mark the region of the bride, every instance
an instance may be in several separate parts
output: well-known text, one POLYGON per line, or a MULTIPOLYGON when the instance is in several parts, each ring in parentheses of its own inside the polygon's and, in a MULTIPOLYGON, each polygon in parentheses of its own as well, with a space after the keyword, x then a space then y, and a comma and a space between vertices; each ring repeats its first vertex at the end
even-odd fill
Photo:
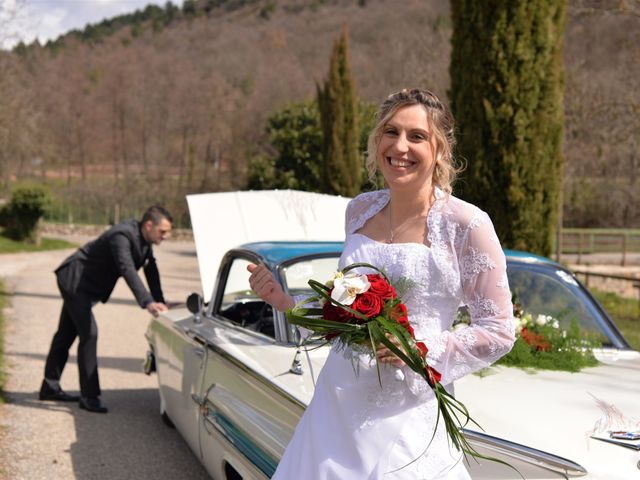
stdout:
MULTIPOLYGON (((509 351, 514 341, 511 296, 507 282, 505 258, 489 217, 478 208, 453 196, 451 187, 456 171, 452 161, 453 135, 453 117, 434 93, 414 88, 392 94, 382 104, 377 115, 377 124, 369 137, 367 167, 370 178, 381 172, 388 189, 360 194, 350 202, 346 211, 346 238, 339 268, 358 262, 367 262, 384 270, 391 279, 403 277, 413 280, 414 285, 402 300, 407 306, 416 339, 428 345, 427 362, 442 375, 441 383, 452 393, 454 380, 489 365, 509 351), (471 325, 454 333, 449 330, 460 304, 466 304, 471 315, 471 325)), ((310 479, 325 480, 362 479, 469 479, 460 452, 449 446, 443 422, 438 423, 433 442, 429 443, 436 427, 437 403, 429 386, 389 350, 381 346, 376 354, 381 366, 382 388, 378 380, 375 363, 369 356, 334 345, 318 378, 313 398, 301 419, 273 477, 279 480, 310 479)), ((286 295, 264 266, 249 265, 250 283, 259 296, 279 310, 294 307, 294 299, 286 295)))

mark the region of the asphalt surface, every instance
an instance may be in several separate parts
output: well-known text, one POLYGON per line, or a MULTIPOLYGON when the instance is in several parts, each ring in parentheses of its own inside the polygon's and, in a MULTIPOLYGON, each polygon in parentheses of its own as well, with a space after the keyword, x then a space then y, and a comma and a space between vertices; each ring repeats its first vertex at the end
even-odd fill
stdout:
MULTIPOLYGON (((52 271, 72 250, 26 254, 0 255, 0 275, 12 294, 9 298, 10 306, 5 311, 8 320, 5 342, 5 356, 8 375, 6 386, 7 404, 0 406, 0 478, 33 480, 82 479, 111 479, 204 480, 210 478, 177 431, 166 426, 160 418, 156 376, 142 373, 141 367, 147 348, 144 334, 150 318, 147 312, 138 307, 125 283, 120 280, 109 303, 97 305, 94 309, 99 331, 98 351, 102 398, 110 410, 108 414, 89 413, 79 409, 77 403, 41 402, 37 398, 45 360, 52 336, 56 329, 61 302, 52 271)), ((171 302, 184 301, 189 292, 201 290, 194 245, 189 242, 166 242, 155 249, 166 299, 171 302)), ((74 394, 79 390, 75 343, 70 350, 71 354, 61 382, 64 389, 74 394)), ((75 238, 80 243, 87 238, 75 238)))

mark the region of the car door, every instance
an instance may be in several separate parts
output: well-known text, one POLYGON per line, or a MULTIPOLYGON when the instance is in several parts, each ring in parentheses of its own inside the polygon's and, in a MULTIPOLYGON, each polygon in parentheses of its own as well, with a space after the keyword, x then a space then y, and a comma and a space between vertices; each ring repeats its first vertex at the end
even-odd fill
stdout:
POLYGON ((274 379, 295 375, 289 372, 296 349, 275 339, 273 312, 270 306, 261 301, 249 288, 247 264, 258 259, 240 255, 229 259, 223 264, 218 291, 222 292, 213 308, 212 321, 202 327, 201 338, 206 339, 206 363, 200 400, 202 418, 200 424, 200 441, 203 463, 214 478, 223 479, 230 478, 257 479, 269 478, 275 470, 276 465, 303 411, 302 403, 288 394, 274 379))
POLYGON ((192 318, 189 317, 183 320, 162 322, 155 322, 155 327, 157 370, 163 409, 195 453, 199 453, 199 407, 192 397, 197 395, 201 392, 205 357, 205 346, 191 328, 194 324, 192 318))

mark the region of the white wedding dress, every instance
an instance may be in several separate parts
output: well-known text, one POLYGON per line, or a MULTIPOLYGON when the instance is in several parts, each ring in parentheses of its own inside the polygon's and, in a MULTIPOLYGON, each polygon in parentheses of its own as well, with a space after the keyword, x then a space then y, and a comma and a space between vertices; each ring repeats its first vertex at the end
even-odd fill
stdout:
MULTIPOLYGON (((511 297, 507 281, 505 258, 489 217, 475 206, 437 190, 436 200, 428 215, 428 245, 413 243, 389 244, 377 242, 356 232, 389 201, 389 191, 383 190, 359 195, 347 206, 345 247, 340 262, 340 268, 356 262, 368 262, 384 270, 391 279, 407 278, 416 283, 403 298, 417 339, 425 342, 429 349, 428 362, 442 374, 442 383, 451 391, 454 380, 491 364, 510 349, 514 340, 511 297), (460 303, 468 305, 472 325, 454 333, 449 331, 460 303)), ((368 356, 334 346, 317 380, 314 396, 301 419, 273 478, 279 480, 470 479, 459 452, 449 446, 442 420, 428 449, 436 421, 437 405, 433 393, 424 380, 405 366, 401 373, 394 367, 381 364, 382 388, 379 383, 375 364, 368 356)))

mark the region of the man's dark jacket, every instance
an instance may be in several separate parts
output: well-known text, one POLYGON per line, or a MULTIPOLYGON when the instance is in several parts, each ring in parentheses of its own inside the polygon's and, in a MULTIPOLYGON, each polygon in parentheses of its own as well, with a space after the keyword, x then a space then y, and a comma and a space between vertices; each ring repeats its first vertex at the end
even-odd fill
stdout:
POLYGON ((107 302, 119 277, 124 277, 140 306, 144 308, 150 302, 164 302, 157 266, 151 247, 142 236, 139 222, 135 220, 128 220, 114 226, 92 241, 86 244, 65 260, 55 271, 61 291, 71 296, 79 293, 87 295, 93 300, 107 302), (143 266, 151 293, 146 289, 136 271, 143 266))

